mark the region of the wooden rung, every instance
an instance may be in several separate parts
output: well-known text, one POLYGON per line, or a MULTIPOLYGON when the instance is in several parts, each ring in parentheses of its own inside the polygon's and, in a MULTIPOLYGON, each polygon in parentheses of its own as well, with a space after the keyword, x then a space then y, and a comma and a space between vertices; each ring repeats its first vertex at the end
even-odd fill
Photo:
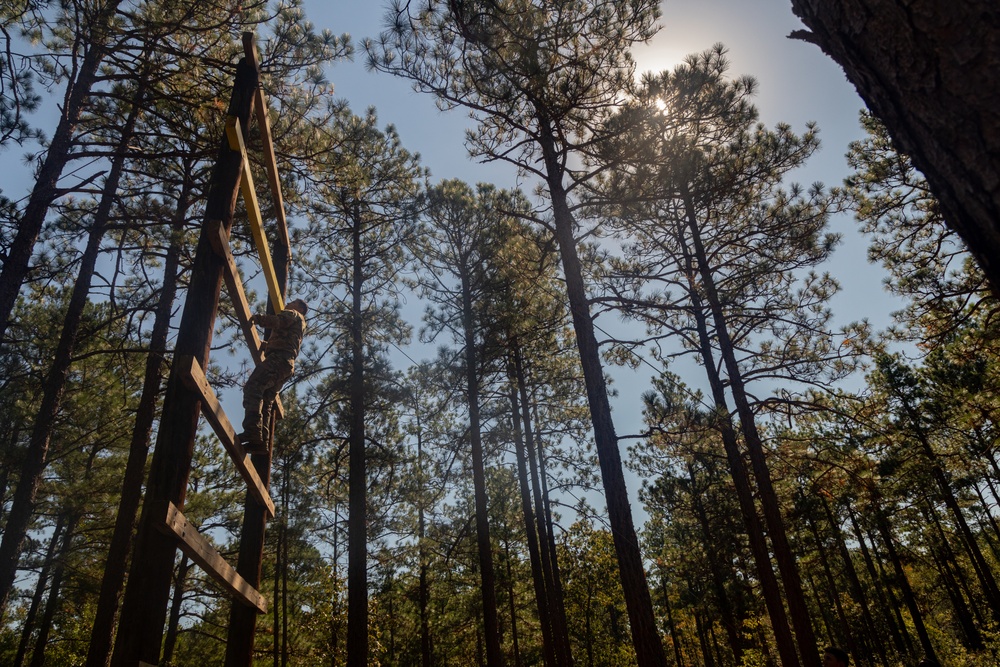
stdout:
POLYGON ((262 614, 267 612, 267 601, 259 592, 237 573, 235 569, 222 557, 211 543, 196 530, 173 503, 167 502, 165 519, 161 529, 164 533, 176 536, 180 542, 180 549, 227 590, 234 598, 262 614))
POLYGON ((267 509, 269 519, 275 515, 275 507, 266 487, 260 478, 248 455, 237 441, 235 430, 222 408, 199 364, 192 355, 180 355, 175 362, 186 386, 200 395, 203 414, 212 426, 243 479, 248 485, 250 493, 267 509))
POLYGON ((283 299, 278 283, 264 230, 262 217, 257 199, 249 161, 243 139, 242 130, 237 116, 229 116, 226 125, 226 131, 229 144, 231 150, 240 152, 242 156, 242 175, 240 181, 240 187, 248 217, 251 230, 260 258, 262 268, 267 282, 270 298, 274 312, 279 313, 284 309, 283 299))
POLYGON ((207 230, 214 252, 226 262, 224 277, 236 316, 255 363, 260 364, 263 358, 262 345, 255 326, 249 321, 252 315, 237 266, 230 247, 228 234, 222 225, 221 221, 213 220, 207 222, 207 230))
MULTIPOLYGON (((209 234, 209 239, 215 253, 224 259, 226 266, 224 273, 227 289, 233 302, 234 310, 255 364, 259 365, 264 359, 263 345, 255 327, 250 321, 251 313, 236 263, 231 251, 228 234, 222 226, 221 221, 208 221, 207 226, 209 234)), ((280 397, 275 398, 275 407, 278 419, 282 419, 284 415, 280 397)))

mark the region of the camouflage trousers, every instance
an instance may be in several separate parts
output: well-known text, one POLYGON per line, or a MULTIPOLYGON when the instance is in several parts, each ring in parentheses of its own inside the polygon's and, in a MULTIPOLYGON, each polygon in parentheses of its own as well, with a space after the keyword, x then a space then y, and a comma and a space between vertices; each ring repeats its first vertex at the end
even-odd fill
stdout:
POLYGON ((269 417, 278 392, 291 375, 294 369, 294 361, 277 355, 273 357, 266 357, 264 361, 255 368, 245 384, 243 394, 243 405, 245 412, 243 423, 243 431, 248 434, 260 434, 262 430, 262 416, 269 417))

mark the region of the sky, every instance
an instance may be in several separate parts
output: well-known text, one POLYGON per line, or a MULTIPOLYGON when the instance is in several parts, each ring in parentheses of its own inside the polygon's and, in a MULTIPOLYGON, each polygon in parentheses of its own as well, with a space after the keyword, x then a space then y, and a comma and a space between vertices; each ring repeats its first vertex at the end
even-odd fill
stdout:
MULTIPOLYGON (((862 137, 857 115, 863 104, 837 65, 814 45, 786 37, 791 31, 802 28, 786 0, 669 0, 662 3, 662 29, 649 43, 634 50, 639 72, 667 70, 680 62, 685 55, 702 51, 721 41, 729 49, 732 76, 753 75, 759 82, 758 107, 764 124, 787 123, 801 133, 809 121, 817 122, 823 146, 809 164, 794 176, 803 186, 817 181, 838 186, 849 173, 844 155, 851 141, 862 137)), ((346 99, 356 114, 374 106, 382 123, 395 125, 406 149, 420 154, 434 181, 458 177, 470 183, 489 182, 505 188, 518 184, 514 168, 505 164, 481 164, 470 161, 463 143, 468 120, 463 111, 440 112, 431 96, 414 92, 406 80, 367 71, 361 41, 379 34, 387 8, 385 1, 304 0, 306 16, 317 28, 351 36, 357 50, 354 62, 337 63, 326 70, 337 96, 346 99)), ((840 324, 865 318, 881 329, 890 323, 889 312, 902 306, 883 289, 884 271, 866 261, 866 242, 856 231, 856 224, 848 214, 832 220, 831 230, 843 234, 844 241, 826 268, 841 282, 843 290, 831 303, 840 324)), ((650 368, 631 375, 619 369, 608 369, 619 395, 612 400, 618 435, 635 434, 641 429, 641 393, 649 388, 650 368)), ((10 150, 0 157, 9 166, 18 161, 17 173, 1 184, 5 195, 17 199, 20 191, 26 193, 31 184, 17 182, 28 173, 20 161, 22 151, 10 150)), ((55 126, 53 107, 36 114, 34 122, 48 132, 55 126)), ((598 327, 613 327, 617 324, 601 320, 598 327)), ((684 378, 697 387, 698 381, 682 372, 684 378)), ((633 509, 638 504, 632 491, 633 509)))
MULTIPOLYGON (((789 32, 804 28, 792 12, 789 0, 667 0, 661 4, 661 30, 649 43, 634 50, 638 72, 669 70, 689 54, 706 50, 719 41, 728 47, 732 76, 753 75, 760 83, 756 101, 764 124, 789 123, 795 131, 804 131, 807 122, 817 122, 823 147, 801 171, 794 174, 794 180, 806 186, 818 181, 830 186, 841 185, 849 170, 844 156, 850 142, 863 136, 857 116, 864 105, 839 67, 813 44, 788 38, 789 32)), ((366 70, 361 42, 366 37, 375 37, 382 29, 386 5, 339 1, 305 0, 306 15, 317 27, 350 34, 358 50, 353 63, 338 63, 327 71, 337 96, 347 99, 356 113, 375 105, 382 123, 394 123, 406 148, 419 153, 434 179, 461 178, 469 182, 487 181, 506 188, 516 184, 516 174, 510 165, 472 163, 463 145, 468 119, 463 111, 439 112, 431 95, 413 92, 408 81, 366 70)), ((831 230, 845 237, 829 265, 823 267, 835 276, 844 288, 831 303, 839 324, 868 318, 878 329, 889 325, 889 313, 901 306, 881 286, 886 273, 866 260, 866 241, 855 231, 857 226, 849 214, 832 219, 831 230)), ((618 397, 613 400, 617 433, 623 435, 637 433, 641 426, 641 393, 648 389, 651 369, 640 370, 638 379, 621 370, 609 369, 618 397)), ((677 371, 693 386, 704 384, 682 369, 677 371)), ((615 327, 616 323, 601 320, 598 326, 615 327)))

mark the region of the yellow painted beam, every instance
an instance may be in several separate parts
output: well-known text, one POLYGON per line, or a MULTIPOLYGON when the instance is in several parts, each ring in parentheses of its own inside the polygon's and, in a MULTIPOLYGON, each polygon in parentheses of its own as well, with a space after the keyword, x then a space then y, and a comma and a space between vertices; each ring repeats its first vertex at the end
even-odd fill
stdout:
POLYGON ((243 166, 240 186, 248 216, 251 230, 260 258, 261 264, 267 283, 270 300, 275 313, 280 313, 284 308, 283 298, 280 292, 270 253, 269 246, 264 232, 264 228, 248 158, 239 121, 235 116, 230 116, 227 121, 226 131, 230 149, 241 153, 243 166))
POLYGON ((276 216, 278 236, 278 241, 288 250, 290 259, 290 243, 287 220, 283 205, 283 199, 270 125, 266 96, 262 89, 258 88, 254 97, 254 104, 258 126, 262 136, 262 140, 264 163, 273 201, 276 216))

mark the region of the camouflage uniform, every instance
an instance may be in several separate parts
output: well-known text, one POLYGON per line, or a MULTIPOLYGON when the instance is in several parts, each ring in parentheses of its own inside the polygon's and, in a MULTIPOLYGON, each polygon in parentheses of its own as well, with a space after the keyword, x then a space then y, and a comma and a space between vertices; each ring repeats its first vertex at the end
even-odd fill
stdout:
POLYGON ((266 357, 253 371, 244 386, 243 403, 245 414, 243 422, 243 437, 252 448, 260 448, 266 446, 262 417, 269 416, 278 391, 293 373, 295 360, 299 352, 306 325, 304 316, 293 309, 287 308, 277 315, 255 315, 253 322, 272 330, 266 344, 266 357))

